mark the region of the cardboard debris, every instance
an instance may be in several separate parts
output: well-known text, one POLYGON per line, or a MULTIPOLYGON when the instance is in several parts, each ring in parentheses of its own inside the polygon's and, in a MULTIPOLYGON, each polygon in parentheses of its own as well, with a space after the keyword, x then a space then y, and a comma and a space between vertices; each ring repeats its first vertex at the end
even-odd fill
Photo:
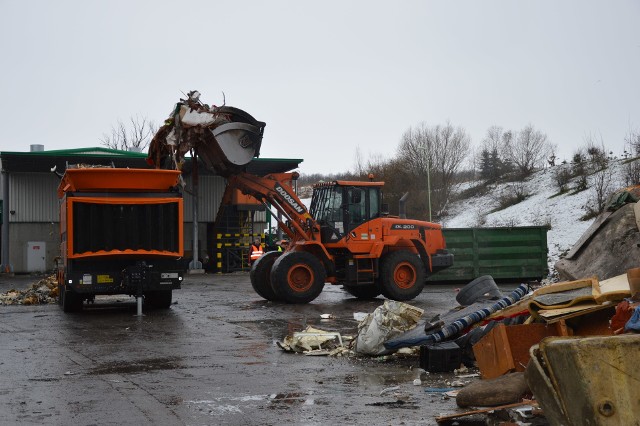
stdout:
POLYGON ((0 305, 25 305, 48 304, 57 303, 58 293, 57 281, 55 275, 51 275, 42 279, 23 290, 17 290, 13 289, 3 294, 0 294, 0 305))

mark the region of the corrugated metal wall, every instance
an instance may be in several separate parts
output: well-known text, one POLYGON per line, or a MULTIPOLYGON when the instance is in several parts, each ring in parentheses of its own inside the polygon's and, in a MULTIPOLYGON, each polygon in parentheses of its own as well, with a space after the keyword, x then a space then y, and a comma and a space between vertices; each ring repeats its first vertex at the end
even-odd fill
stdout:
MULTIPOLYGON (((198 222, 214 222, 220 204, 226 187, 226 182, 224 178, 217 176, 199 176, 199 183, 198 192, 199 196, 198 213, 198 222)), ((184 222, 192 222, 192 218, 193 210, 192 205, 193 201, 190 193, 192 190, 191 177, 186 178, 186 186, 183 193, 184 201, 184 222)))
POLYGON ((53 174, 31 173, 11 173, 9 180, 9 210, 16 213, 8 215, 10 222, 59 222, 59 206, 57 194, 57 188, 60 180, 53 174))
MULTIPOLYGON (((60 180, 53 174, 27 173, 13 173, 10 177, 10 210, 15 211, 10 217, 10 222, 58 222, 58 216, 59 202, 57 196, 57 188, 60 180)), ((217 176, 199 176, 199 195, 198 218, 199 222, 214 222, 220 204, 224 193, 226 183, 224 178, 217 176)), ((184 193, 184 216, 185 222, 191 222, 192 212, 191 180, 186 178, 186 189, 184 193)), ((256 220, 265 221, 264 211, 256 214, 256 220)))

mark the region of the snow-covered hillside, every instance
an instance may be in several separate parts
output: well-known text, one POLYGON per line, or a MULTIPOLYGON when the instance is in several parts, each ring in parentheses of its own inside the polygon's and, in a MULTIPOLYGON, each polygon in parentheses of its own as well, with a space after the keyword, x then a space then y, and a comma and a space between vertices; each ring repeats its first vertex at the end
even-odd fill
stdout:
MULTIPOLYGON (((448 215, 441 224, 446 228, 521 226, 538 226, 549 225, 548 238, 549 258, 549 269, 553 275, 555 264, 563 253, 567 252, 593 222, 595 218, 585 221, 579 220, 587 211, 585 207, 594 196, 594 191, 591 186, 594 180, 594 175, 588 176, 589 188, 583 191, 576 192, 577 177, 567 185, 568 191, 560 195, 553 175, 560 168, 567 168, 571 165, 559 165, 535 173, 523 183, 523 190, 527 197, 524 201, 493 213, 489 213, 498 207, 500 195, 514 191, 513 186, 521 184, 511 182, 493 185, 485 195, 474 196, 451 204, 448 215)), ((615 160, 610 162, 611 180, 609 185, 611 192, 624 187, 623 168, 623 160, 615 160)), ((481 183, 476 182, 459 185, 458 192, 481 183)), ((309 208, 311 198, 302 198, 303 203, 309 208)))
MULTIPOLYGON (((524 201, 494 213, 488 213, 498 206, 498 197, 506 191, 513 191, 513 183, 494 185, 486 195, 474 197, 454 203, 449 210, 450 214, 443 223, 443 226, 451 228, 464 227, 475 227, 484 222, 483 226, 539 226, 547 224, 551 226, 548 232, 549 262, 550 271, 563 252, 569 250, 594 220, 583 221, 579 220, 586 212, 585 206, 593 196, 592 188, 577 193, 573 190, 576 181, 569 183, 569 191, 561 195, 556 195, 559 191, 554 179, 554 170, 558 167, 570 167, 566 165, 560 165, 537 172, 524 183, 524 192, 529 195, 524 201)), ((623 166, 619 159, 610 164, 611 176, 610 190, 614 191, 623 187, 623 166)), ((594 176, 589 176, 589 185, 593 182, 594 176)))

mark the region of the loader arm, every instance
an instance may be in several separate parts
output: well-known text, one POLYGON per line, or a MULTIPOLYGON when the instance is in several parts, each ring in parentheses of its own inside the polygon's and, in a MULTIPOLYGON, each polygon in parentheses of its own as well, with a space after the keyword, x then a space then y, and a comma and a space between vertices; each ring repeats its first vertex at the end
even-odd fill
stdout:
MULTIPOLYGON (((320 238, 320 227, 310 214, 305 206, 287 182, 297 179, 299 173, 277 173, 269 174, 263 177, 243 172, 229 177, 225 199, 235 189, 239 189, 242 193, 252 196, 269 208, 269 204, 278 211, 285 219, 276 218, 280 228, 287 234, 292 241, 313 241, 320 238)), ((225 204, 230 200, 224 199, 225 204)))

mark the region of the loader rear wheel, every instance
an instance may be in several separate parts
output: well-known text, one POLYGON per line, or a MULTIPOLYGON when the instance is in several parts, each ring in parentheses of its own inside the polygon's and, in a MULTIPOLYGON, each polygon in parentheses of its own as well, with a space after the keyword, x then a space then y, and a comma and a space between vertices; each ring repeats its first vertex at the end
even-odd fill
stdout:
POLYGON ((258 295, 267 300, 272 301, 281 301, 276 295, 271 285, 270 275, 275 261, 283 252, 272 251, 266 253, 255 261, 252 266, 250 272, 250 278, 253 289, 258 295))
POLYGON ((375 298, 380 295, 382 291, 377 284, 372 284, 368 285, 356 285, 358 286, 350 285, 344 285, 343 287, 345 291, 354 296, 360 299, 371 299, 375 298))
POLYGON ((75 292, 65 286, 62 286, 62 290, 60 296, 58 296, 62 298, 62 303, 61 305, 65 313, 78 312, 82 310, 83 302, 83 298, 75 292))
POLYGON ((326 276, 326 272, 323 265, 320 260, 310 253, 301 251, 299 252, 286 252, 276 260, 272 268, 270 276, 271 286, 278 299, 288 303, 307 303, 315 299, 322 292, 325 282, 326 276))
POLYGON ((408 251, 395 251, 387 254, 382 260, 382 264, 380 270, 380 278, 379 280, 382 292, 387 298, 399 301, 404 301, 413 299, 419 295, 423 289, 425 281, 425 273, 423 264, 420 258, 415 254, 408 251))

